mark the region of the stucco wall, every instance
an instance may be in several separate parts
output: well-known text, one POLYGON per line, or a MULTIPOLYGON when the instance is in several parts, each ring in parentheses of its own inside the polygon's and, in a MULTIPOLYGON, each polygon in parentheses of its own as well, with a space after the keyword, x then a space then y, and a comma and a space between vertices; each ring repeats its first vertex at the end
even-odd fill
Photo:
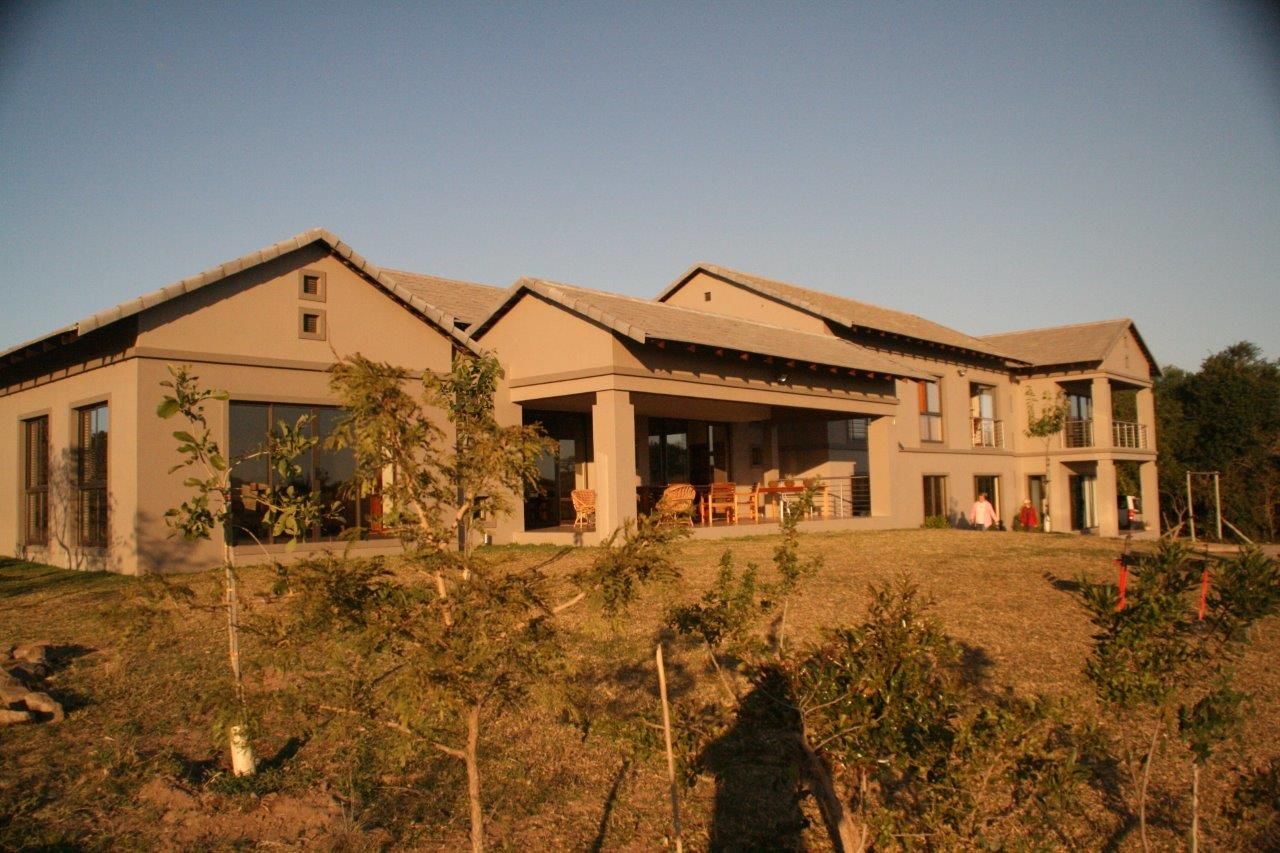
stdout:
POLYGON ((752 292, 704 272, 698 272, 665 299, 671 305, 749 319, 756 322, 818 334, 828 334, 827 323, 820 318, 752 292))

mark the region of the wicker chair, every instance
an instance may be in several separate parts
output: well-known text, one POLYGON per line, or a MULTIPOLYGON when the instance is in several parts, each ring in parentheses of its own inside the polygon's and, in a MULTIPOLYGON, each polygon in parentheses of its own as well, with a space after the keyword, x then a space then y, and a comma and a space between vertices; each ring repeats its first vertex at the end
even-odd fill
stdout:
POLYGON ((667 487, 655 505, 654 512, 658 517, 659 523, 683 523, 693 528, 692 509, 696 494, 694 486, 686 484, 675 484, 667 487))
POLYGON ((707 517, 703 522, 709 525, 713 524, 717 513, 723 514, 727 523, 731 517, 734 524, 738 522, 736 491, 736 484, 732 482, 711 483, 709 491, 707 506, 707 517))
POLYGON ((589 526, 594 527, 596 518, 596 494, 594 490, 584 489, 579 489, 571 491, 571 500, 576 513, 574 528, 585 528, 589 526))

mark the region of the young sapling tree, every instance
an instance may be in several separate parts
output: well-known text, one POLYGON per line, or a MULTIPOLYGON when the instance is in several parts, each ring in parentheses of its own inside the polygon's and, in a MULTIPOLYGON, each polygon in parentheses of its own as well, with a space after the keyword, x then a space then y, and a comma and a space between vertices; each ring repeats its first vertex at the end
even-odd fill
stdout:
POLYGON ((255 761, 250 741, 240 653, 241 605, 235 561, 235 529, 232 508, 231 477, 237 465, 250 459, 265 457, 281 482, 289 485, 263 491, 255 496, 264 509, 263 519, 275 536, 286 538, 290 547, 337 507, 325 510, 317 495, 297 490, 291 483, 303 470, 296 460, 317 444, 306 416, 293 425, 281 422, 262 447, 238 458, 228 458, 212 435, 203 408, 208 401, 227 401, 228 393, 204 388, 186 366, 169 368, 171 379, 161 383, 168 390, 156 410, 162 420, 181 416, 187 428, 173 432, 180 460, 169 472, 189 471, 184 483, 191 496, 165 513, 165 523, 189 541, 221 539, 223 602, 227 621, 228 649, 235 705, 227 728, 234 774, 247 776, 255 771, 255 761))
POLYGON ((1029 387, 1027 391, 1027 426, 1024 433, 1028 438, 1043 440, 1044 450, 1044 505, 1042 509, 1043 526, 1046 533, 1053 528, 1050 521, 1051 461, 1050 455, 1053 436, 1061 433, 1066 426, 1069 409, 1067 401, 1061 392, 1055 395, 1044 392, 1038 400, 1029 387))

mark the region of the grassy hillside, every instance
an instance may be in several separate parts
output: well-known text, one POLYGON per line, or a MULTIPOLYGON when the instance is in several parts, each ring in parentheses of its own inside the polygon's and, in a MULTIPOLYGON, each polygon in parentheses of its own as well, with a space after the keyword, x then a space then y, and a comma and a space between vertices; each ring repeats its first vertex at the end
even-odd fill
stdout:
MULTIPOLYGON (((0 563, 0 645, 49 640, 61 650, 46 689, 69 710, 64 723, 0 727, 0 847, 290 847, 458 849, 467 843, 465 794, 459 762, 411 748, 400 734, 366 721, 296 701, 294 688, 313 676, 304 657, 286 669, 252 633, 245 639, 250 700, 261 716, 257 745, 264 771, 249 781, 229 777, 222 743, 214 734, 216 700, 226 683, 225 629, 216 610, 172 606, 153 580, 67 572, 7 559, 0 563)), ((482 750, 489 835, 497 849, 654 849, 662 846, 670 827, 652 657, 654 640, 666 636, 673 700, 690 706, 718 690, 704 653, 662 633, 663 614, 672 603, 694 600, 711 583, 721 552, 768 567, 776 536, 680 545, 681 580, 649 593, 621 620, 608 621, 592 605, 570 612, 565 643, 571 651, 560 676, 536 691, 522 711, 494 721, 482 750)), ((963 677, 990 690, 1064 698, 1076 720, 1104 723, 1081 672, 1090 651, 1090 626, 1071 592, 1078 577, 1111 578, 1118 543, 1064 536, 923 530, 803 535, 801 548, 826 562, 787 615, 795 643, 814 640, 822 630, 862 619, 870 586, 907 574, 935 599, 934 613, 963 648, 963 677)), ((1259 626, 1237 681, 1256 698, 1241 744, 1211 761, 1203 786, 1206 840, 1221 849, 1233 845, 1221 813, 1238 773, 1280 754, 1280 625, 1274 619, 1259 626)), ((777 827, 776 846, 829 849, 820 819, 783 771, 769 778, 786 789, 749 803, 728 796, 748 761, 727 761, 698 780, 685 794, 685 834, 692 849, 704 849, 735 820, 777 827)), ((1064 837, 1137 850, 1137 837, 1107 768, 1096 768, 1079 823, 1064 837)), ((1160 847, 1177 846, 1186 824, 1182 748, 1170 741, 1153 782, 1152 825, 1160 847)), ((516 567, 538 563, 558 579, 591 561, 591 551, 525 547, 492 549, 493 557, 516 567)), ((255 619, 270 614, 271 569, 244 572, 255 619)), ((197 604, 212 603, 213 579, 196 578, 197 604)))

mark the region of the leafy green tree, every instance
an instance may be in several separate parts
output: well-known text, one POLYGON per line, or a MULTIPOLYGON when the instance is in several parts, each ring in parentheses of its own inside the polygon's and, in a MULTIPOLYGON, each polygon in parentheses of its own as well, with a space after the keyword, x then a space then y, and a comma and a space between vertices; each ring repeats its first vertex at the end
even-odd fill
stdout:
POLYGON ((1053 437, 1061 433, 1066 425, 1069 408, 1064 395, 1060 392, 1055 395, 1045 392, 1038 400, 1029 387, 1027 391, 1027 426, 1024 432, 1027 437, 1042 440, 1044 447, 1044 505, 1042 514, 1046 531, 1050 528, 1051 461, 1050 454, 1053 437))
MULTIPOLYGON (((1223 515, 1251 537, 1275 540, 1280 519, 1280 360, 1267 360, 1256 345, 1241 341, 1205 359, 1196 373, 1168 367, 1156 385, 1161 501, 1180 515, 1186 512, 1185 475, 1188 470, 1220 472, 1223 515)), ((1209 506, 1205 504, 1196 508, 1202 514, 1209 506)))
POLYGON ((162 420, 180 416, 187 426, 173 433, 181 460, 169 472, 189 471, 184 483, 191 496, 165 513, 165 523, 190 542, 220 537, 223 552, 222 603, 227 619, 229 662, 232 674, 234 706, 224 723, 230 743, 236 775, 253 774, 255 762, 249 736, 250 716, 244 694, 240 647, 242 605, 235 563, 235 529, 232 509, 231 478, 236 466, 251 459, 265 458, 278 475, 277 482, 291 484, 266 491, 256 497, 264 508, 263 520, 277 537, 286 537, 289 547, 338 507, 325 508, 315 494, 298 492, 291 483, 303 471, 297 460, 317 443, 305 416, 293 425, 281 422, 268 437, 264 446, 238 458, 229 458, 213 438, 203 408, 208 401, 227 401, 228 393, 204 388, 187 367, 169 367, 172 378, 160 384, 168 389, 156 411, 162 420))
POLYGON ((1254 549, 1211 566, 1194 558, 1190 551, 1176 541, 1162 540, 1157 553, 1138 557, 1133 564, 1124 608, 1120 608, 1117 585, 1080 580, 1080 599, 1097 630, 1085 673, 1100 699, 1124 721, 1119 731, 1134 794, 1143 848, 1149 849, 1146 814, 1151 769, 1162 734, 1175 728, 1192 754, 1192 843, 1198 838, 1198 792, 1200 771, 1218 746, 1238 728, 1246 695, 1233 689, 1232 666, 1241 657, 1253 623, 1280 610, 1280 566, 1254 549), (1207 567, 1213 581, 1203 622, 1199 619, 1193 596, 1207 567))
POLYGON ((344 641, 334 646, 333 670, 342 677, 318 680, 315 701, 331 713, 362 716, 405 735, 411 743, 465 763, 472 850, 485 846, 480 749, 488 721, 516 706, 534 685, 558 672, 563 656, 556 616, 597 594, 608 613, 626 609, 643 585, 675 574, 669 547, 683 531, 642 518, 608 537, 592 566, 574 575, 577 591, 558 603, 553 600, 553 585, 540 566, 518 569, 491 561, 486 549, 477 549, 483 516, 510 512, 525 488, 537 488, 537 461, 552 446, 539 427, 499 426, 493 415, 493 395, 502 372, 492 356, 458 356, 447 376, 425 375, 420 396, 412 393, 408 371, 354 355, 333 367, 332 386, 347 414, 335 433, 334 444, 354 450, 361 490, 382 495, 384 525, 404 542, 403 572, 391 574, 378 564, 332 558, 290 570, 289 615, 275 634, 290 643, 344 641), (366 650, 359 661, 342 652, 343 647, 366 650))

